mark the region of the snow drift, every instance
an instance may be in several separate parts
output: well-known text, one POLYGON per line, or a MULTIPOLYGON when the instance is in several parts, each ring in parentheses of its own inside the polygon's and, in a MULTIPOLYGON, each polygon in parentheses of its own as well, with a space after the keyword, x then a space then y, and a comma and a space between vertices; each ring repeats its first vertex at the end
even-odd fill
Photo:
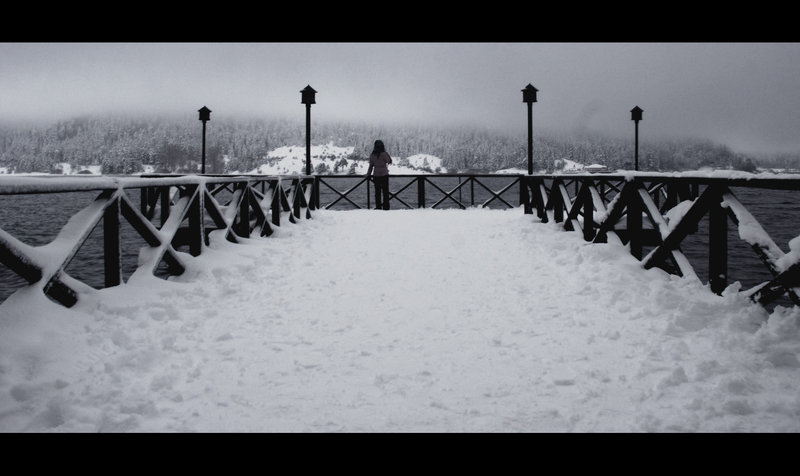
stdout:
POLYGON ((579 234, 559 231, 554 224, 537 223, 517 210, 318 211, 313 219, 283 226, 271 237, 233 245, 214 235, 211 247, 199 258, 186 257, 188 272, 168 281, 136 273, 125 285, 96 292, 68 311, 25 288, 0 305, 0 430, 7 432, 596 432, 792 432, 800 431, 800 310, 780 307, 771 314, 734 292, 717 296, 697 281, 678 278, 657 269, 644 270, 622 245, 584 243, 579 234))

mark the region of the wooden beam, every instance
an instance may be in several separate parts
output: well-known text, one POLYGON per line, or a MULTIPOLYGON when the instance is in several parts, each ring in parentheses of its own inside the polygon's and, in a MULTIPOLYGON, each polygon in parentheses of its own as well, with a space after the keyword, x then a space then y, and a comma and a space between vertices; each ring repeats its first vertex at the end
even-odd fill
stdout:
POLYGON ((662 244, 653 250, 644 258, 643 263, 645 269, 649 269, 654 266, 662 262, 674 250, 678 249, 681 241, 689 234, 695 231, 700 220, 708 211, 713 202, 721 200, 720 191, 716 186, 708 186, 697 199, 671 231, 662 244))
POLYGON ((641 189, 642 184, 633 182, 629 199, 627 202, 627 212, 626 225, 630 252, 636 259, 641 261, 643 252, 642 219, 642 207, 640 199, 636 192, 641 189))
POLYGON ((116 197, 111 204, 105 209, 103 223, 104 255, 104 269, 105 287, 110 287, 122 284, 121 261, 120 234, 120 200, 116 197))
POLYGON ((727 228, 727 213, 720 205, 718 200, 711 202, 709 207, 708 254, 708 267, 709 284, 711 291, 720 295, 727 286, 727 257, 728 251, 727 228))

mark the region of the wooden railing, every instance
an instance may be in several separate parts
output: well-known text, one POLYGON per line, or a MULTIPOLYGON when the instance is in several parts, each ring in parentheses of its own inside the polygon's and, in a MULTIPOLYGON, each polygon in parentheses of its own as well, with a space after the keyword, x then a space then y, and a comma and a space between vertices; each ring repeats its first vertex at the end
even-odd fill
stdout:
MULTIPOLYGON (((685 239, 697 231, 700 220, 707 216, 707 237, 708 283, 712 291, 720 293, 728 286, 729 234, 729 221, 737 227, 738 237, 748 245, 770 273, 771 278, 742 292, 761 304, 768 304, 785 294, 796 305, 800 305, 800 249, 784 253, 754 216, 733 193, 731 189, 800 191, 800 181, 797 177, 777 178, 733 178, 683 174, 636 174, 627 175, 600 174, 572 175, 541 175, 521 177, 526 213, 535 213, 540 220, 561 223, 564 229, 581 233, 586 241, 598 243, 613 240, 628 246, 631 254, 641 261, 645 268, 659 267, 673 274, 692 277, 698 276, 680 247, 685 239), (644 255, 646 247, 652 248, 644 255)), ((789 220, 789 224, 798 224, 797 216, 769 218, 773 220, 789 220)), ((800 233, 799 226, 794 228, 789 240, 800 233)), ((794 193, 792 200, 798 204, 798 196, 794 193)))
POLYGON ((95 200, 69 219, 50 243, 42 246, 31 246, 10 235, 0 227, 0 261, 30 284, 39 287, 47 296, 68 307, 76 303, 81 293, 92 288, 67 274, 66 268, 96 226, 102 223, 105 287, 120 285, 122 281, 121 266, 120 223, 125 219, 149 247, 140 254, 139 265, 153 272, 164 262, 170 274, 183 274, 185 266, 178 249, 184 247, 193 256, 201 255, 211 232, 222 232, 227 240, 235 242, 253 235, 268 236, 285 220, 294 223, 303 218, 311 218, 311 197, 313 180, 309 177, 224 176, 144 176, 139 178, 130 177, 70 178, 54 177, 4 178, 0 183, 0 195, 18 195, 22 200, 25 195, 72 192, 99 192, 95 200))
MULTIPOLYGON (((614 241, 627 247, 646 269, 656 267, 680 276, 698 278, 687 251, 690 238, 701 234, 709 288, 719 294, 729 285, 729 261, 737 262, 742 256, 729 254, 730 240, 742 241, 753 251, 768 277, 742 291, 754 301, 767 305, 780 297, 800 306, 800 248, 784 252, 732 190, 799 192, 799 178, 738 178, 636 173, 628 175, 601 174, 567 175, 435 174, 390 176, 391 208, 434 208, 459 207, 519 208, 541 221, 558 223, 563 229, 580 233, 587 242, 600 243, 614 241)), ((296 222, 311 215, 314 209, 371 208, 371 178, 350 175, 284 176, 178 176, 39 178, 0 178, 0 195, 25 195, 70 192, 97 192, 95 200, 70 218, 51 242, 41 246, 28 245, 11 235, 0 222, 0 261, 26 281, 65 306, 72 306, 89 286, 67 273, 67 267, 94 228, 101 224, 104 286, 114 286, 122 283, 120 228, 124 220, 147 245, 139 257, 139 264, 154 274, 159 266, 170 274, 181 274, 185 269, 181 252, 198 256, 209 243, 209 233, 221 233, 232 243, 253 236, 269 236, 282 221, 296 222)), ((791 226, 797 222, 797 216, 768 218, 791 226)), ((800 232, 795 229, 780 238, 787 243, 800 232)), ((756 201, 768 207, 770 199, 756 195, 756 201)), ((800 203, 793 194, 790 203, 800 203)))
MULTIPOLYGON (((464 209, 470 206, 513 208, 523 203, 520 175, 509 174, 398 174, 390 176, 390 207, 395 208, 435 208, 456 207, 464 209)), ((315 175, 314 180, 314 199, 316 207, 322 209, 331 209, 337 206, 352 209, 371 208, 373 197, 373 179, 360 175, 315 175)))

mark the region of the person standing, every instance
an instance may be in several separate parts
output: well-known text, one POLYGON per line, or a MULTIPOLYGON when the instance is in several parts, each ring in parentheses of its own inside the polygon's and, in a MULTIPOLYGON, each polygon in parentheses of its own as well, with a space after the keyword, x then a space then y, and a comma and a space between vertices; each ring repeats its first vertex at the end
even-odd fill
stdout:
POLYGON ((372 173, 375 187, 375 195, 376 209, 390 210, 389 200, 390 202, 389 181, 388 164, 392 164, 392 159, 389 154, 385 151, 385 146, 381 140, 375 140, 374 147, 369 159, 369 166, 366 174, 367 180, 372 173))

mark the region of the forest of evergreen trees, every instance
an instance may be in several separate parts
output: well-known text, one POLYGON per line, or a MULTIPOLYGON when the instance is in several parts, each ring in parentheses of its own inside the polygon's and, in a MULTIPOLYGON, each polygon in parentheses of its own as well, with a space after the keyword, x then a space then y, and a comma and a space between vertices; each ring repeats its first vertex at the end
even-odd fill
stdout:
MULTIPOLYGON (((103 173, 141 173, 144 164, 155 166, 157 172, 196 172, 201 158, 201 123, 194 118, 161 117, 147 120, 120 116, 78 117, 40 126, 0 125, 0 166, 14 172, 57 172, 57 164, 68 163, 74 167, 101 164, 103 173)), ((313 124, 312 143, 355 147, 352 158, 367 158, 375 138, 382 138, 393 156, 401 158, 424 153, 439 157, 448 170, 492 171, 512 167, 527 168, 527 137, 502 134, 476 128, 406 126, 394 127, 339 122, 313 124)), ((260 164, 269 151, 282 146, 305 144, 305 125, 302 121, 282 119, 246 119, 217 118, 207 123, 207 173, 220 173, 252 170, 260 164)), ((640 170, 673 171, 709 167, 753 171, 756 166, 798 168, 798 156, 787 155, 756 159, 733 152, 725 146, 702 140, 640 142, 640 170)), ((633 145, 631 140, 599 136, 558 134, 537 131, 534 144, 534 161, 537 169, 552 171, 557 159, 567 159, 584 164, 600 163, 612 169, 633 169, 633 145)))

